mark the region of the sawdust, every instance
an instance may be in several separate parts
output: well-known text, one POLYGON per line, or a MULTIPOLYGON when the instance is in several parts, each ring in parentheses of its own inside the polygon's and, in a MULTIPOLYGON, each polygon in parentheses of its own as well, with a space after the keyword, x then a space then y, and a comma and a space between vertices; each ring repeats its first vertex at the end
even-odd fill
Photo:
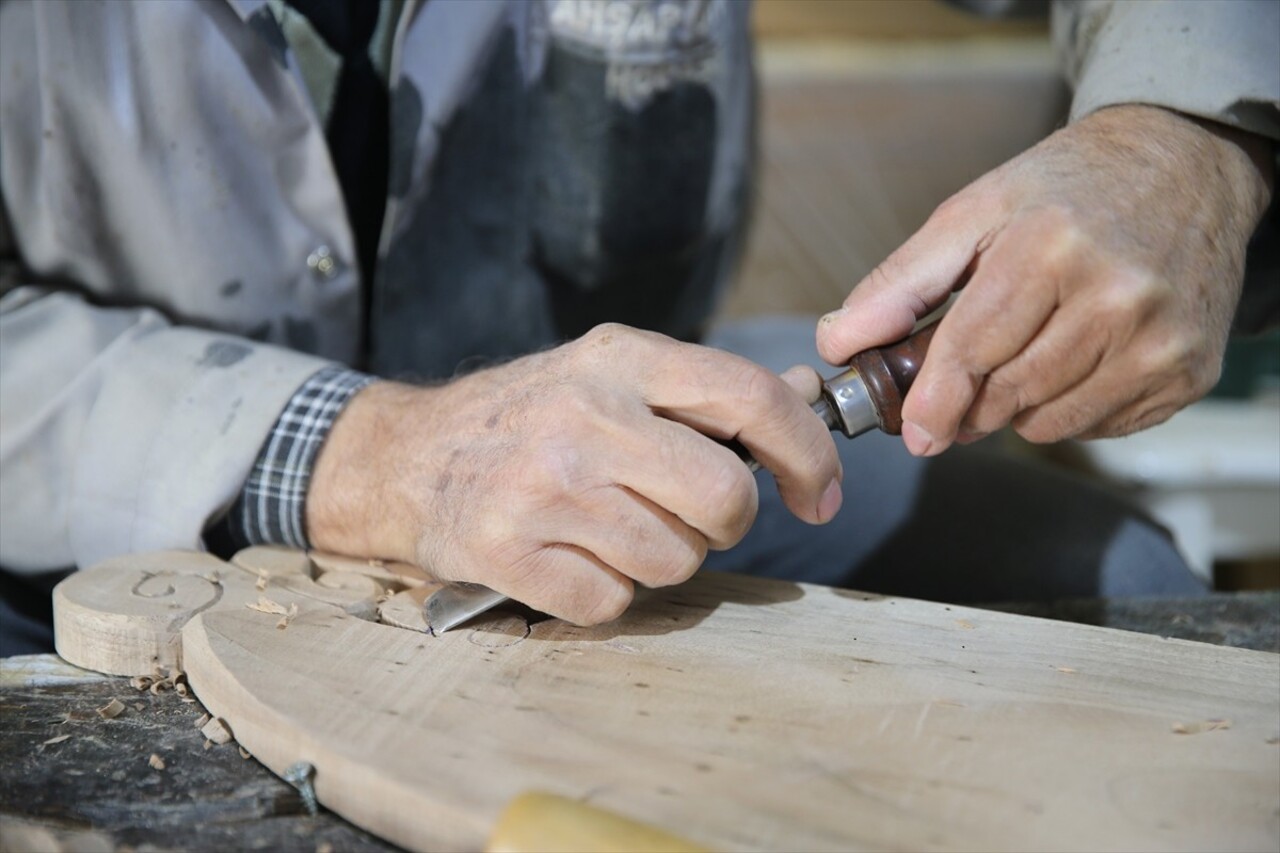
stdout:
POLYGON ((1232 728, 1232 721, 1228 719, 1213 718, 1202 721, 1188 723, 1176 722, 1172 724, 1171 729, 1173 733, 1186 735, 1221 730, 1226 730, 1232 728))
POLYGON ((233 736, 229 728, 221 718, 213 718, 201 727, 201 732, 210 742, 220 745, 227 743, 233 740, 233 736))
POLYGON ((285 606, 265 596, 259 596, 257 603, 249 603, 244 605, 249 609, 264 613, 276 615, 285 615, 289 612, 285 606))
POLYGON ((164 761, 157 753, 153 753, 149 756, 148 763, 152 768, 158 771, 163 771, 167 767, 164 761))

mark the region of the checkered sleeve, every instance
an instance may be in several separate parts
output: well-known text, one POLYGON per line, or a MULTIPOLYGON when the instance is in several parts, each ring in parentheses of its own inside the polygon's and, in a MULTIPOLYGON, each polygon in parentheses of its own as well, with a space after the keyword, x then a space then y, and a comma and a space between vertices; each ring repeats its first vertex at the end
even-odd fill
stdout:
POLYGON ((236 502, 225 519, 226 530, 236 546, 271 544, 302 548, 308 547, 305 526, 305 501, 314 462, 335 420, 349 399, 358 391, 374 381, 374 377, 341 367, 327 367, 314 374, 298 388, 275 423, 236 502))

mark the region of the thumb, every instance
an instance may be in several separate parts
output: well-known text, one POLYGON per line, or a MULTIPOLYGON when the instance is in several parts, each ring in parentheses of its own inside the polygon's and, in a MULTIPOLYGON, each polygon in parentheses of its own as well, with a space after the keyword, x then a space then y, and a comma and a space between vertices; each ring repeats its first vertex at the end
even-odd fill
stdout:
POLYGON ((988 238, 991 228, 986 218, 973 215, 976 205, 966 204, 962 193, 939 208, 918 231, 874 270, 855 286, 841 308, 820 318, 817 330, 817 346, 822 358, 834 365, 844 365, 855 355, 869 348, 893 342, 907 335, 917 321, 942 304, 961 281, 970 264, 988 238))

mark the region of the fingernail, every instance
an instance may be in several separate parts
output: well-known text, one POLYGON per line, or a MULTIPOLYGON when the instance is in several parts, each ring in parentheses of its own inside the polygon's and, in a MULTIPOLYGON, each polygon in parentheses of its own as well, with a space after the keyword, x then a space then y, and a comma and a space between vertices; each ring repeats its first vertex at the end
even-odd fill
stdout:
POLYGON ((928 456, 933 454, 936 442, 931 434, 915 423, 904 420, 902 428, 902 437, 909 452, 916 456, 928 456))
POLYGON ((843 307, 841 308, 823 315, 819 320, 819 326, 825 326, 831 324, 846 314, 848 309, 843 307))
POLYGON ((824 492, 818 504, 818 519, 823 523, 830 521, 837 513, 843 503, 843 492, 839 479, 833 479, 824 492))

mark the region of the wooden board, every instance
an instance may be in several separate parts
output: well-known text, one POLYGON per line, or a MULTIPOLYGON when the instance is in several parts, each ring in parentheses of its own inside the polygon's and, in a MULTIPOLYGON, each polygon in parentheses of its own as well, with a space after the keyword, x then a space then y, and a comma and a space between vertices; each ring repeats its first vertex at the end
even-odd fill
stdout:
MULTIPOLYGON (((684 586, 648 595, 615 624, 589 629, 501 614, 440 637, 366 621, 319 596, 297 596, 298 613, 280 630, 275 616, 241 606, 207 607, 181 628, 182 663, 199 698, 257 758, 279 774, 300 759, 314 764, 320 802, 381 836, 416 849, 480 848, 504 805, 528 789, 562 793, 720 849, 993 849, 1277 849, 1280 833, 1280 656, 909 600, 705 573, 684 586)), ((137 580, 116 565, 123 588, 137 580)))

